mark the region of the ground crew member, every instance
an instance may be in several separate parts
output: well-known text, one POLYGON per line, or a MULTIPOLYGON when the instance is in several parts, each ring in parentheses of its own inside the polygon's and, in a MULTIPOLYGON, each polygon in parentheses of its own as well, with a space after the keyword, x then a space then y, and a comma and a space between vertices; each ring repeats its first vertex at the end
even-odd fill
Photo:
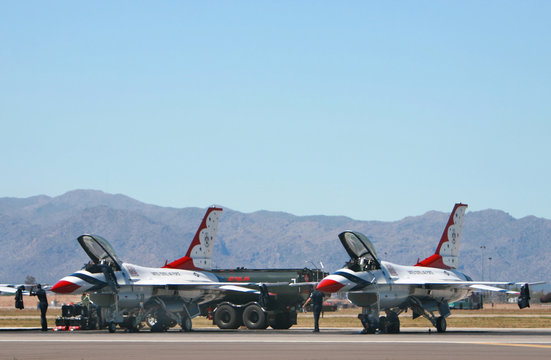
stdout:
POLYGON ((87 313, 89 311, 90 307, 90 303, 91 303, 90 299, 89 294, 85 292, 85 293, 82 294, 81 299, 81 305, 87 309, 87 313))
POLYGON ((48 329, 47 325, 46 314, 48 306, 48 302, 47 300, 46 293, 42 288, 41 284, 38 284, 37 287, 38 290, 35 293, 31 287, 30 295, 33 296, 37 296, 37 297, 39 301, 39 306, 41 313, 41 321, 42 331, 47 331, 48 329))
POLYGON ((15 294, 15 308, 20 309, 24 309, 23 296, 22 292, 26 288, 22 285, 18 287, 15 294))
POLYGON ((261 284, 260 287, 259 302, 260 306, 264 308, 268 308, 269 304, 269 294, 267 286, 265 284, 261 284))
POLYGON ((314 290, 311 294, 309 298, 307 300, 303 305, 304 308, 308 303, 312 302, 312 305, 314 317, 314 331, 312 331, 316 333, 319 332, 319 318, 322 310, 323 304, 324 293, 321 292, 317 290, 314 290))

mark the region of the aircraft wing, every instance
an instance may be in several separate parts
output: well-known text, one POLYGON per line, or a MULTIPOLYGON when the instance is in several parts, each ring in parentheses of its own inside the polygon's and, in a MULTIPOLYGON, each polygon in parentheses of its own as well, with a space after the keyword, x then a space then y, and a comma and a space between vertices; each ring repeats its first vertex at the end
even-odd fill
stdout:
POLYGON ((206 289, 216 291, 223 291, 221 292, 230 291, 236 292, 249 293, 260 294, 260 286, 265 285, 266 287, 281 286, 286 286, 290 285, 286 282, 272 283, 235 283, 215 283, 215 285, 207 285, 202 289, 206 289), (258 287, 259 289, 250 288, 244 286, 249 286, 258 287))
POLYGON ((233 291, 237 292, 254 293, 260 293, 260 291, 258 290, 253 289, 240 286, 232 285, 222 285, 224 286, 220 286, 218 289, 222 291, 233 291))
POLYGON ((163 283, 143 282, 141 281, 135 285, 156 286, 166 286, 171 289, 180 290, 203 290, 218 291, 222 292, 231 291, 251 293, 259 293, 260 286, 265 285, 269 287, 276 286, 287 286, 288 282, 272 283, 262 283, 240 282, 199 282, 177 283, 172 284, 163 283))
POLYGON ((319 285, 319 281, 315 281, 317 282, 300 282, 296 283, 294 282, 290 283, 286 283, 287 285, 292 287, 303 286, 317 286, 318 283, 319 285))
MULTIPOLYGON (((0 292, 4 293, 15 294, 17 290, 17 288, 22 284, 17 285, 7 284, 0 284, 0 292)), ((23 295, 29 295, 29 291, 25 291, 27 290, 23 291, 23 295)))
POLYGON ((469 286, 469 287, 474 289, 487 291, 498 292, 503 292, 508 294, 512 294, 519 295, 520 293, 521 292, 509 290, 497 287, 487 285, 479 284, 474 284, 469 286))
MULTIPOLYGON (((474 289, 486 291, 500 292, 504 292, 509 294, 520 295, 521 293, 517 291, 510 290, 492 286, 490 286, 494 284, 482 283, 475 283, 469 286, 469 287, 474 289)), ((546 283, 544 282, 539 281, 541 282, 519 283, 513 283, 513 284, 522 286, 525 285, 538 285, 546 283)), ((499 282, 498 285, 500 285, 499 282)))
POLYGON ((524 285, 526 284, 531 285, 535 285, 546 284, 542 281, 534 282, 522 282, 490 281, 435 281, 425 282, 408 280, 408 279, 403 280, 399 279, 391 283, 393 284, 416 285, 486 285, 490 286, 495 285, 507 286, 520 285, 524 285))
POLYGON ((509 282, 487 281, 441 281, 423 282, 407 280, 397 280, 393 284, 416 285, 422 287, 432 287, 436 288, 443 287, 452 287, 463 288, 468 287, 472 289, 496 292, 504 292, 510 294, 519 294, 519 292, 506 289, 497 286, 504 286, 523 285, 527 284, 532 285, 544 284, 546 282, 509 282))

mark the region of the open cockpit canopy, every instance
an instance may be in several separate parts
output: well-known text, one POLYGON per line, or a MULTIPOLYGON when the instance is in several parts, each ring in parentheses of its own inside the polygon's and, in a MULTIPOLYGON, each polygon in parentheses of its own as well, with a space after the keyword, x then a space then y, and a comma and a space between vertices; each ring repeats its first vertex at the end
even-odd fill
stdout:
POLYGON ((363 269, 376 269, 381 267, 374 247, 370 240, 365 235, 358 232, 346 231, 338 235, 340 240, 347 252, 351 257, 352 261, 352 265, 359 266, 363 269))
POLYGON ((96 235, 82 235, 77 239, 80 244, 84 250, 95 264, 104 264, 109 265, 116 270, 121 270, 121 263, 109 242, 100 236, 96 235))

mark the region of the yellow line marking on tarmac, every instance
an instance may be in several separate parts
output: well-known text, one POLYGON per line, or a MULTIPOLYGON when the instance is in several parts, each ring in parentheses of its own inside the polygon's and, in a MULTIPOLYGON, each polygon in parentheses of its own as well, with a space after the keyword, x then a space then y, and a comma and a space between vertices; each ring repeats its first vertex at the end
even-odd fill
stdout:
POLYGON ((524 344, 506 343, 478 343, 481 344, 487 345, 502 346, 506 346, 521 347, 525 347, 542 348, 551 349, 551 345, 537 344, 524 344))

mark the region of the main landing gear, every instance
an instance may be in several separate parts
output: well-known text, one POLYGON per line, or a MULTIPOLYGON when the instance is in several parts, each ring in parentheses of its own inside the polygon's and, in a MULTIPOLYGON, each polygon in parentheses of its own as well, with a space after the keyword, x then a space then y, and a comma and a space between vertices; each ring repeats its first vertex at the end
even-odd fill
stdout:
POLYGON ((400 321, 396 312, 388 310, 386 312, 386 316, 381 316, 379 319, 379 328, 381 333, 386 334, 398 334, 400 331, 400 321))
MULTIPOLYGON (((362 312, 358 317, 364 327, 361 333, 368 334, 373 334, 377 333, 388 334, 396 334, 400 332, 400 321, 398 316, 404 309, 397 308, 385 310, 386 316, 379 316, 379 309, 377 305, 369 307, 363 307, 362 312)), ((413 319, 422 316, 428 319, 437 330, 437 332, 442 333, 446 331, 447 327, 446 319, 450 314, 450 310, 447 302, 422 303, 415 298, 410 298, 410 302, 408 305, 413 311, 413 319), (439 316, 434 315, 434 310, 438 310, 439 316)))
POLYGON ((422 316, 428 319, 436 328, 438 333, 442 333, 446 331, 447 327, 446 319, 451 313, 447 302, 436 303, 431 307, 434 309, 438 309, 440 316, 435 316, 433 312, 416 299, 414 298, 410 298, 411 303, 411 307, 413 311, 413 319, 422 316))
POLYGON ((400 332, 400 321, 398 316, 401 311, 397 312, 390 310, 386 310, 386 316, 378 316, 378 311, 372 311, 368 308, 364 308, 362 314, 359 314, 358 317, 362 323, 364 327, 362 331, 363 334, 373 334, 377 333, 388 334, 396 334, 400 332))

